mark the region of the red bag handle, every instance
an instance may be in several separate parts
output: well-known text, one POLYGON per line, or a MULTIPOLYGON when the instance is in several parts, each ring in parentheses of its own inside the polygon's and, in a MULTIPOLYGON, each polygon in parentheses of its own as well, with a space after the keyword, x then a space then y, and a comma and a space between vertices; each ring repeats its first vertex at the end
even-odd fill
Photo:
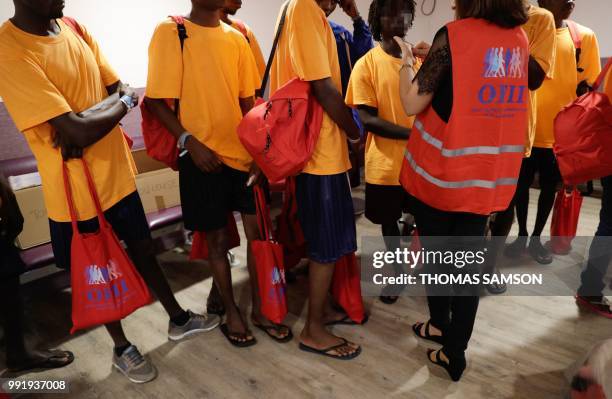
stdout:
MULTIPOLYGON (((62 161, 63 175, 65 191, 70 213, 73 230, 73 234, 80 234, 77 223, 77 216, 71 189, 68 170, 66 162, 62 161)), ((106 227, 107 223, 103 213, 97 192, 95 188, 91 174, 88 166, 84 159, 81 159, 89 190, 96 208, 99 223, 101 227, 106 227)))
POLYGON ((262 187, 258 185, 254 187, 255 202, 256 204, 257 218, 258 224, 261 236, 262 239, 268 241, 272 239, 271 228, 271 222, 264 191, 263 191, 262 187))
POLYGON ((599 89, 608 73, 612 67, 612 57, 610 57, 606 65, 601 72, 593 86, 593 90, 596 91, 599 89))

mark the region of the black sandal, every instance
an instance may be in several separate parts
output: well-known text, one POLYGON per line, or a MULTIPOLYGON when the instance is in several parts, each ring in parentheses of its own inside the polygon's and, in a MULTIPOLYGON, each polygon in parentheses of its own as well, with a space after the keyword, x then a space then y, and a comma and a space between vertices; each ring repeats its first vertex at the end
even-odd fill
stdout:
POLYGON ((449 358, 449 364, 442 360, 440 355, 443 349, 438 350, 428 349, 427 352, 428 360, 432 363, 445 369, 453 381, 455 382, 459 381, 466 367, 466 363, 465 358, 461 361, 451 361, 449 358), (435 362, 430 356, 435 352, 435 362))
POLYGON ((386 296, 382 295, 378 297, 381 301, 382 302, 389 305, 393 304, 397 302, 399 298, 399 296, 386 296))
POLYGON ((425 323, 420 322, 413 325, 412 329, 415 335, 420 338, 436 343, 440 345, 444 345, 442 336, 434 336, 430 335, 430 320, 425 323), (421 327, 425 327, 424 335, 421 334, 421 327))
POLYGON ((299 346, 300 350, 340 360, 351 360, 355 358, 360 355, 362 350, 360 345, 353 353, 345 355, 335 354, 328 353, 340 348, 345 347, 349 345, 349 343, 346 339, 342 339, 343 342, 340 344, 332 346, 328 348, 322 349, 317 349, 306 345, 300 342, 299 346))
POLYGON ((74 354, 69 351, 51 350, 53 351, 45 351, 46 357, 32 361, 21 366, 15 367, 16 368, 9 367, 8 371, 13 373, 18 372, 47 369, 53 369, 62 368, 71 364, 74 360, 74 354))
POLYGON ((369 314, 364 314, 364 317, 361 323, 358 323, 354 321, 347 315, 342 318, 342 319, 325 323, 325 326, 344 325, 364 325, 368 322, 369 318, 369 314))
POLYGON ((293 334, 291 330, 288 326, 281 324, 276 324, 268 326, 263 325, 252 322, 254 326, 267 334, 271 338, 279 343, 287 343, 293 339, 293 334), (271 332, 273 331, 279 334, 282 333, 283 328, 287 329, 288 335, 282 338, 281 338, 271 332))
POLYGON ((236 347, 243 348, 249 347, 255 345, 257 341, 251 334, 247 329, 247 333, 234 333, 229 331, 227 324, 223 324, 219 327, 221 331, 228 341, 231 344, 236 347), (251 339, 246 338, 251 335, 251 339))

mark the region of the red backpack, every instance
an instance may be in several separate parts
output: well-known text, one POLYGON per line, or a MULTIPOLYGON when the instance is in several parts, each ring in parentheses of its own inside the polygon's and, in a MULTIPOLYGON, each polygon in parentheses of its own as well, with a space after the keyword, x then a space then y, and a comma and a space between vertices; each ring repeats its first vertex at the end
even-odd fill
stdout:
MULTIPOLYGON (((170 133, 162 122, 158 120, 156 116, 149 111, 144 101, 140 105, 142 119, 141 126, 147 153, 150 157, 159 161, 165 164, 174 170, 178 170, 177 160, 179 153, 177 145, 177 139, 170 133)), ((178 34, 182 53, 184 46, 184 42, 188 37, 184 22, 184 18, 180 16, 171 16, 170 18, 177 24, 178 34)), ((179 99, 167 99, 168 105, 175 113, 179 117, 179 99)))
MULTIPOLYGON (((290 81, 280 88, 266 101, 260 99, 252 110, 246 114, 238 127, 238 135, 241 142, 271 183, 274 183, 301 172, 312 156, 320 133, 323 116, 323 110, 312 94, 310 83, 296 79, 290 81)), ((261 88, 257 93, 258 97, 262 98, 265 91, 275 53, 284 26, 289 1, 283 11, 264 76, 261 88)))
POLYGON ((555 141, 554 150, 564 182, 569 185, 573 185, 600 178, 612 174, 612 105, 607 95, 598 91, 612 65, 612 58, 611 58, 593 86, 593 91, 585 94, 564 108, 557 116, 554 123, 555 135, 555 141))

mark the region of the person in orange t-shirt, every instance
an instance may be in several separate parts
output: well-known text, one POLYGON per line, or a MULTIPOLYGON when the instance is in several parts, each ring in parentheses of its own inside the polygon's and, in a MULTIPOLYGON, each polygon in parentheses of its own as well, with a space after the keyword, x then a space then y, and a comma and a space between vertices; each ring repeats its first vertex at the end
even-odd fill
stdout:
POLYGON ((238 11, 242 6, 242 0, 226 0, 225 6, 221 11, 221 20, 225 23, 240 31, 244 36, 249 44, 255 60, 260 77, 262 80, 266 67, 266 63, 258 41, 255 35, 250 27, 242 21, 234 17, 238 11))
POLYGON ((183 220, 187 230, 205 232, 216 289, 211 291, 207 308, 215 302, 223 302, 217 309, 226 315, 226 322, 220 327, 228 342, 237 347, 252 346, 257 342, 235 303, 228 257, 228 213, 240 211, 247 241, 247 265, 250 275, 252 302, 251 322, 277 342, 286 342, 292 339, 292 332, 288 326, 271 322, 262 314, 256 267, 250 243, 260 239, 253 188, 262 177, 259 169, 238 138, 237 128, 243 116, 253 107, 255 90, 259 87, 261 78, 248 42, 241 33, 220 20, 221 9, 226 5, 225 0, 192 0, 192 10, 183 23, 187 34, 182 50, 178 38, 178 26, 171 18, 159 23, 150 42, 148 71, 145 104, 177 139, 181 152, 178 162, 183 220), (180 104, 179 117, 168 107, 166 99, 178 99, 180 104), (221 301, 215 298, 220 293, 221 301))
POLYGON ((516 212, 519 229, 519 236, 516 241, 506 248, 506 254, 511 257, 519 257, 524 251, 526 246, 531 257, 540 264, 550 264, 553 260, 552 252, 541 243, 541 236, 553 207, 556 194, 562 179, 553 150, 554 142, 554 120, 563 107, 577 99, 577 92, 584 91, 585 85, 592 85, 600 71, 600 61, 597 41, 592 31, 584 27, 578 27, 583 40, 578 64, 577 51, 571 36, 567 21, 574 9, 575 3, 565 0, 539 0, 540 6, 550 11, 554 15, 556 29, 555 62, 552 79, 546 80, 537 91, 537 113, 535 137, 531 156, 524 159, 515 197, 516 212), (540 190, 536 219, 530 238, 527 226, 529 202, 529 191, 537 171, 539 175, 540 190))
POLYGON ((360 141, 360 133, 342 96, 341 75, 335 38, 324 12, 319 5, 323 0, 289 0, 283 7, 288 7, 285 24, 272 65, 270 85, 270 93, 274 94, 278 89, 294 78, 310 82, 313 94, 325 111, 319 137, 312 157, 296 180, 296 193, 299 219, 307 242, 309 263, 310 295, 308 316, 300 337, 300 349, 335 358, 352 359, 360 354, 361 347, 329 332, 326 325, 348 322, 346 314, 325 310, 336 262, 357 250, 355 219, 350 188, 346 172, 350 169, 347 138, 356 146, 360 141))
MULTIPOLYGON (((346 96, 346 103, 358 110, 359 116, 368 132, 365 153, 365 177, 366 183, 365 198, 366 202, 365 215, 371 222, 380 225, 387 250, 394 251, 400 246, 398 221, 407 207, 408 198, 399 181, 403 155, 415 118, 407 116, 403 108, 397 87, 399 86, 399 71, 402 66, 401 49, 393 37, 397 36, 404 37, 412 25, 415 12, 415 3, 411 0, 403 1, 373 2, 370 9, 369 21, 374 39, 380 44, 357 61, 350 76, 346 96)), ((404 286, 390 285, 385 288, 379 297, 384 303, 393 304, 404 286)), ((396 276, 405 272, 400 265, 394 265, 396 276)))
MULTIPOLYGON (((62 20, 64 2, 59 0, 40 2, 14 0, 15 15, 0 27, 0 93, 15 124, 24 135, 38 163, 49 220, 51 239, 56 265, 69 270, 73 231, 64 188, 63 163, 67 166, 79 228, 82 233, 92 233, 100 230, 83 167, 82 158, 89 167, 106 218, 119 238, 126 244, 136 267, 170 316, 169 339, 176 341, 194 333, 211 330, 219 324, 218 317, 200 316, 185 310, 178 304, 155 257, 154 246, 149 227, 135 184, 133 162, 126 141, 117 123, 138 103, 138 96, 133 89, 123 84, 105 59, 97 43, 83 25, 74 29, 62 20)), ((105 325, 114 342, 113 366, 133 382, 143 383, 153 380, 157 375, 156 369, 127 339, 121 327, 121 321, 105 325)))

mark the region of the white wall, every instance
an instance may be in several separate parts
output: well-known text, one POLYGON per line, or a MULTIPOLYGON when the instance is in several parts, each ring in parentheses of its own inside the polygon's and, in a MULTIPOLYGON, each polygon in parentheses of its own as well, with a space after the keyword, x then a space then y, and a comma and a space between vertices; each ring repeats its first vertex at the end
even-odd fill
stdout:
MULTIPOLYGON (((124 81, 138 87, 144 86, 146 81, 147 49, 148 43, 156 23, 171 14, 185 14, 190 8, 190 0, 66 0, 66 14, 74 17, 86 25, 99 41, 105 53, 124 81)), ((608 21, 612 15, 612 0, 582 0, 578 1, 574 17, 577 21, 594 29, 599 38, 603 56, 612 56, 612 25, 608 21)), ((272 41, 274 26, 278 12, 283 0, 244 0, 244 5, 238 16, 250 25, 260 41, 266 58, 272 41)), ((435 14, 426 18, 418 10, 414 28, 409 34, 409 40, 414 42, 422 40, 431 41, 437 29, 453 17, 449 6, 450 0, 439 0, 435 14)), ((0 21, 4 21, 13 14, 13 6, 11 0, 0 0, 0 21)), ((351 21, 338 9, 330 18, 347 26, 351 21)), ((370 0, 357 0, 362 16, 367 19, 370 0)), ((425 0, 429 9, 433 0, 425 0)), ((424 0, 418 0, 419 5, 424 0)))

